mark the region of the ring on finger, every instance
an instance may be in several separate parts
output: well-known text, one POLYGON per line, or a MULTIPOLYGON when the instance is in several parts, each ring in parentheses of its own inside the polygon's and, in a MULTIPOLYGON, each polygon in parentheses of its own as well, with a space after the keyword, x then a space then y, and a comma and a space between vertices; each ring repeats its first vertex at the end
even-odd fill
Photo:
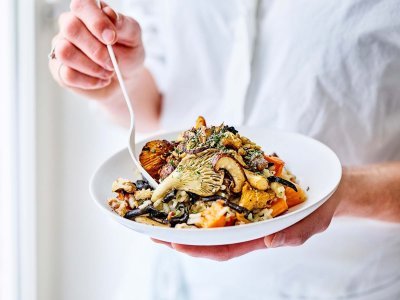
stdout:
POLYGON ((62 62, 59 62, 57 70, 57 75, 59 80, 62 85, 66 85, 63 80, 61 74, 61 70, 64 65, 62 62))
POLYGON ((48 58, 49 60, 56 59, 55 48, 56 44, 54 42, 54 45, 53 45, 51 50, 49 54, 48 53, 48 58))

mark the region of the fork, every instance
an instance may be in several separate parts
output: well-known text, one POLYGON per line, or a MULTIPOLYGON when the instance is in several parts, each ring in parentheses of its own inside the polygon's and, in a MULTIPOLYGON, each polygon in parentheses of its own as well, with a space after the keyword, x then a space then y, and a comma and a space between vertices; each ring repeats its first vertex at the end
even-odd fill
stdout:
MULTIPOLYGON (((117 62, 115 54, 111 45, 107 45, 107 49, 111 60, 125 101, 129 112, 130 118, 130 125, 128 143, 128 149, 132 159, 137 168, 141 173, 142 175, 149 183, 153 188, 157 188, 158 184, 151 176, 142 166, 138 160, 137 160, 135 155, 136 151, 135 136, 135 117, 131 101, 128 93, 127 92, 125 84, 117 62)), ((96 0, 97 5, 101 10, 101 4, 100 0, 96 0)))

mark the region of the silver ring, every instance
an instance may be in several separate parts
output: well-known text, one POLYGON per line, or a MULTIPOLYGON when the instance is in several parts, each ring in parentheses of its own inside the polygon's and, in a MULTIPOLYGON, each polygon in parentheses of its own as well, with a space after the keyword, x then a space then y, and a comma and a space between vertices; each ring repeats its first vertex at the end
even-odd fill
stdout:
POLYGON ((61 73, 61 68, 65 65, 61 62, 59 62, 59 65, 57 69, 57 75, 59 80, 62 85, 65 85, 64 81, 62 80, 61 73))
POLYGON ((48 58, 49 60, 56 59, 55 50, 55 43, 51 50, 49 54, 48 53, 48 58))

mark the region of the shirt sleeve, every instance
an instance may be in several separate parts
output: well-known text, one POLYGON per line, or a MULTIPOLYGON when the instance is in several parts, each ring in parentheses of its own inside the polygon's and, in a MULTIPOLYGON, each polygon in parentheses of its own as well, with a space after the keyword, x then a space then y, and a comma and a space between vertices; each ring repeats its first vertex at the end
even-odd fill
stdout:
POLYGON ((165 72, 166 64, 164 43, 162 39, 163 35, 161 31, 163 27, 161 23, 163 22, 162 3, 158 0, 126 0, 121 3, 122 13, 133 18, 139 22, 142 32, 142 37, 146 55, 144 65, 150 71, 161 93, 165 92, 165 72))

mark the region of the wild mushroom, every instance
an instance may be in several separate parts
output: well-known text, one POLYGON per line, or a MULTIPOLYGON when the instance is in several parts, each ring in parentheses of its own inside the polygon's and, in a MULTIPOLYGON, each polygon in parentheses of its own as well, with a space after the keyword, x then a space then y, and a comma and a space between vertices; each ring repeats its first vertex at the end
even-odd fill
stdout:
POLYGON ((222 200, 226 200, 226 197, 224 197, 220 195, 214 195, 210 196, 201 198, 201 201, 207 202, 211 201, 222 200))
POLYGON ((247 180, 253 188, 263 191, 267 189, 269 185, 267 180, 264 176, 260 175, 257 174, 248 170, 244 169, 244 172, 246 176, 247 180))
POLYGON ((170 227, 167 221, 161 221, 144 216, 139 216, 135 218, 135 222, 144 224, 153 226, 162 227, 170 227))
POLYGON ((232 209, 245 216, 246 218, 249 215, 250 211, 244 207, 243 207, 232 202, 226 200, 225 202, 226 206, 227 206, 232 209))
POLYGON ((141 152, 139 156, 139 160, 144 169, 151 175, 154 179, 159 180, 160 177, 159 172, 163 165, 166 164, 166 160, 167 158, 173 150, 174 147, 173 144, 165 140, 154 140, 146 143, 141 152))
POLYGON ((127 212, 124 216, 124 218, 131 219, 133 219, 137 217, 142 215, 149 214, 150 217, 159 219, 163 220, 167 218, 167 214, 163 212, 159 211, 152 206, 153 205, 149 205, 143 208, 138 208, 127 212))
POLYGON ((175 189, 193 193, 202 196, 210 196, 215 194, 221 187, 223 179, 223 171, 216 171, 213 167, 212 162, 219 150, 210 149, 195 155, 189 155, 182 159, 182 160, 174 171, 166 178, 165 178, 153 193, 151 200, 154 202, 165 197, 169 192, 175 189))
POLYGON ((173 199, 175 198, 176 191, 174 190, 173 190, 167 194, 163 199, 162 202, 167 203, 173 199))
POLYGON ((232 149, 229 149, 226 151, 223 152, 229 155, 235 159, 243 168, 248 168, 248 167, 244 160, 242 156, 238 154, 238 152, 232 149))
POLYGON ((187 208, 182 204, 181 204, 176 208, 182 212, 183 213, 179 216, 173 216, 173 217, 169 219, 169 223, 170 223, 172 227, 174 227, 178 224, 180 223, 184 223, 188 220, 189 216, 189 212, 187 208))
POLYGON ((140 190, 152 189, 153 188, 149 185, 148 181, 143 179, 144 180, 137 180, 135 184, 137 189, 140 190))
POLYGON ((213 160, 213 166, 215 171, 220 173, 221 169, 223 169, 230 174, 234 183, 234 186, 232 190, 234 193, 238 193, 241 191, 246 179, 243 169, 237 160, 226 154, 222 153, 217 155, 216 155, 213 160))

